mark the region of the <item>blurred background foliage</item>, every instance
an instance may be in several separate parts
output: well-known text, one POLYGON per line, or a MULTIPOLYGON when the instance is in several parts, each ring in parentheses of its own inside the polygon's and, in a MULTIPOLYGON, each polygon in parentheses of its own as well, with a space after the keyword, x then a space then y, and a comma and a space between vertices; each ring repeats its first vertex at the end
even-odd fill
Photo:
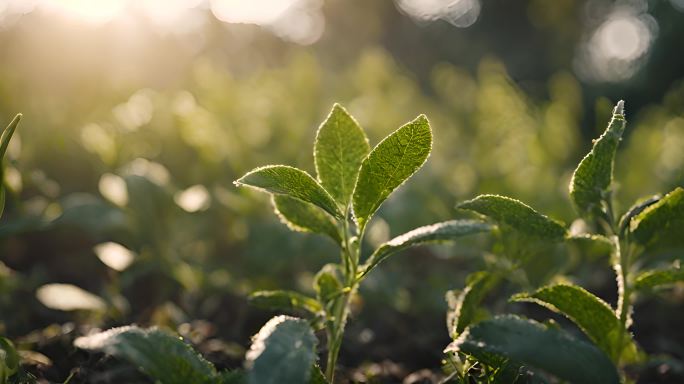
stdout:
MULTIPOLYGON (((232 186, 232 181, 255 166, 276 163, 295 165, 313 173, 312 146, 316 130, 336 101, 345 106, 367 131, 372 144, 422 112, 430 118, 435 136, 434 150, 425 168, 385 204, 367 233, 371 247, 414 227, 460 216, 453 205, 480 193, 502 193, 530 203, 535 208, 569 224, 574 216, 566 193, 571 171, 606 125, 614 101, 626 99, 628 128, 617 163, 618 200, 623 211, 637 198, 684 186, 684 3, 680 0, 560 1, 442 0, 349 1, 335 0, 175 0, 170 2, 113 0, 0 0, 0 126, 22 111, 25 117, 11 144, 4 181, 11 192, 0 228, 0 332, 10 336, 41 359, 47 376, 59 381, 73 356, 60 355, 75 332, 133 322, 166 325, 190 336, 211 358, 230 366, 240 365, 241 349, 269 314, 246 306, 244 295, 255 289, 288 287, 310 292, 314 272, 338 257, 327 239, 291 233, 272 215, 268 197, 232 186), (66 291, 55 283, 81 287, 66 291)), ((411 369, 438 366, 447 335, 443 327, 444 291, 462 287, 465 275, 487 261, 474 248, 473 242, 416 250, 388 262, 369 280, 342 354, 342 363, 352 367, 389 358, 411 369)), ((590 289, 610 292, 614 281, 606 262, 578 275, 590 289)), ((684 319, 681 292, 675 292, 658 304, 668 315, 653 326, 663 329, 684 319)), ((673 338, 648 333, 647 347, 684 356, 682 330, 673 338)))

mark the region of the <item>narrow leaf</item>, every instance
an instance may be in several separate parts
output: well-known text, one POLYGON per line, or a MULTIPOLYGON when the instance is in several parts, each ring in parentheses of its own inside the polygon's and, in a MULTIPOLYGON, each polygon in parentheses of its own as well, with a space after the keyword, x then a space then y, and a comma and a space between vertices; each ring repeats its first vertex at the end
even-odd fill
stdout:
POLYGON ((337 205, 333 199, 325 189, 307 173, 297 168, 281 165, 271 165, 258 168, 246 174, 234 183, 238 186, 244 185, 275 194, 286 195, 311 203, 323 209, 334 217, 341 218, 342 216, 337 205))
POLYGON ((456 337, 475 321, 481 303, 485 296, 495 287, 499 280, 499 277, 488 272, 482 271, 471 274, 467 279, 466 287, 456 294, 453 290, 447 293, 447 301, 449 305, 449 312, 447 316, 447 324, 449 331, 451 337, 456 337))
POLYGON ((601 215, 603 211, 603 203, 609 198, 611 185, 613 177, 614 160, 616 151, 625 127, 624 102, 620 100, 614 108, 612 118, 605 132, 594 142, 592 150, 583 158, 574 173, 570 183, 570 196, 575 206, 581 214, 601 215))
POLYGON ((539 238, 553 240, 560 240, 566 235, 566 229, 562 224, 539 213, 527 205, 515 199, 503 196, 495 195, 481 195, 473 199, 459 204, 456 208, 470 210, 486 216, 499 223, 505 224, 522 233, 539 238))
POLYGON ((9 124, 3 131, 0 137, 0 159, 3 159, 8 147, 10 141, 17 127, 23 116, 22 114, 17 114, 9 124))
POLYGON ((294 310, 304 310, 314 315, 322 310, 320 303, 314 299, 293 291, 277 290, 273 291, 258 291, 249 295, 248 299, 251 304, 260 308, 267 309, 294 310))
POLYGON ((642 273, 635 279, 635 287, 641 290, 652 289, 660 286, 673 284, 677 282, 684 282, 684 270, 676 266, 675 268, 659 270, 653 270, 642 273))
POLYGON ((315 364, 312 368, 311 377, 309 383, 310 384, 329 384, 328 380, 325 377, 318 364, 315 364))
POLYGON ((632 350, 636 349, 629 334, 623 333, 620 321, 611 307, 604 301, 579 286, 559 284, 541 288, 534 293, 514 295, 513 301, 522 301, 533 302, 565 316, 572 321, 602 350, 611 357, 614 362, 618 361, 622 349, 620 343, 632 350))
POLYGON ((20 357, 13 343, 9 339, 0 336, 0 383, 5 383, 7 379, 15 373, 19 367, 20 357))
POLYGON ((374 213, 393 191, 402 184, 424 164, 431 150, 432 142, 432 134, 428 120, 422 115, 401 127, 378 144, 362 162, 359 176, 354 189, 352 200, 355 218, 360 229, 363 229, 374 213))
POLYGON ((684 225, 684 188, 678 187, 663 197, 657 202, 649 206, 632 219, 630 229, 631 233, 636 241, 644 245, 654 245, 660 247, 684 247, 684 235, 682 237, 684 225))
POLYGON ((341 206, 348 207, 362 161, 370 151, 368 140, 364 132, 357 122, 351 117, 345 109, 336 103, 327 118, 319 128, 314 145, 314 151, 316 171, 321 184, 341 206))
POLYGON ((293 231, 318 233, 326 235, 333 239, 339 245, 342 241, 339 231, 333 218, 319 208, 306 202, 284 195, 272 195, 272 202, 275 212, 282 222, 288 226, 293 231))
POLYGON ((458 338, 446 348, 445 352, 462 352, 478 358, 483 355, 492 354, 500 355, 522 364, 545 371, 561 379, 577 384, 591 384, 595 383, 614 384, 619 383, 619 377, 615 367, 610 360, 601 350, 586 342, 576 339, 566 332, 553 328, 548 328, 538 322, 511 315, 506 315, 483 321, 467 328, 458 338))
POLYGON ((156 328, 142 329, 135 326, 128 326, 111 329, 107 331, 84 337, 80 337, 75 340, 74 345, 79 348, 89 350, 101 351, 127 361, 135 365, 157 382, 166 384, 213 383, 217 375, 214 366, 178 337, 156 328))
POLYGON ((400 251, 413 246, 429 243, 451 241, 463 236, 489 231, 492 225, 479 221, 473 220, 454 220, 417 228, 380 245, 368 259, 362 269, 362 276, 364 276, 393 253, 400 251))
POLYGON ((315 349, 317 340, 309 324, 305 320, 284 316, 277 316, 268 321, 254 338, 252 345, 246 356, 246 364, 248 371, 248 383, 256 384, 307 383, 311 376, 311 372, 316 356, 315 349))

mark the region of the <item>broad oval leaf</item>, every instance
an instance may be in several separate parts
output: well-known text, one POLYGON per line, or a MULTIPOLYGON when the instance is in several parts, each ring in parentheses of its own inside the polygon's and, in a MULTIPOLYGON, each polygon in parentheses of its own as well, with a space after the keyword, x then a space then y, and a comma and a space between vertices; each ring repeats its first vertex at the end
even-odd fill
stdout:
POLYGON ((613 178, 614 158, 625 127, 624 103, 621 99, 614 108, 612 118, 605 132, 595 141, 591 150, 581 161, 575 171, 571 180, 569 189, 571 199, 578 210, 582 214, 601 215, 603 208, 603 202, 609 198, 611 184, 613 178))
POLYGON ((492 227, 490 224, 474 220, 454 220, 443 222, 417 228, 380 245, 368 259, 362 267, 361 277, 368 273, 380 263, 392 254, 412 246, 430 243, 450 241, 463 236, 489 231, 492 227))
POLYGON ((426 161, 432 146, 432 133, 428 120, 423 114, 401 127, 381 141, 362 162, 358 178, 353 193, 352 202, 355 218, 360 229, 362 230, 375 212, 391 193, 417 171, 426 161))
POLYGON ((275 212, 282 222, 288 226, 293 231, 318 233, 326 235, 333 239, 338 245, 342 242, 340 234, 335 222, 332 217, 317 207, 309 203, 284 195, 272 195, 272 202, 275 212))
POLYGON ((335 104, 332 110, 318 130, 314 146, 314 156, 317 175, 321 184, 332 196, 343 207, 348 207, 362 161, 370 151, 368 140, 363 130, 341 105, 335 104))
POLYGON ((249 303, 260 308, 269 309, 294 310, 304 310, 314 315, 315 315, 322 310, 321 304, 316 300, 301 294, 297 292, 281 290, 277 290, 273 291, 257 291, 248 296, 249 303))
POLYGON ((466 286, 461 292, 449 291, 447 294, 447 300, 449 307, 449 312, 447 316, 447 326, 451 337, 455 338, 465 330, 465 328, 472 324, 476 319, 480 304, 486 295, 496 286, 499 281, 499 277, 491 273, 485 271, 481 271, 469 275, 466 281, 466 286))
POLYGON ((217 373, 213 365, 196 352, 193 348, 184 342, 179 337, 156 328, 144 329, 134 326, 127 326, 111 329, 107 331, 87 336, 77 338, 74 343, 77 348, 88 350, 101 351, 127 361, 135 365, 157 382, 167 384, 205 383, 207 384, 216 382, 217 373))
POLYGON ((644 245, 653 245, 657 247, 684 247, 684 235, 682 237, 684 225, 684 188, 678 186, 676 189, 664 196, 657 202, 649 206, 632 219, 630 227, 631 234, 636 241, 644 245))
POLYGON ((457 208, 473 211, 488 217, 499 223, 505 224, 518 231, 528 235, 544 239, 555 240, 561 240, 566 234, 566 228, 559 222, 551 219, 518 200, 509 197, 487 194, 489 195, 481 195, 471 200, 458 204, 457 208))
POLYGON ((506 315, 483 321, 467 328, 458 338, 446 348, 445 352, 462 352, 478 358, 493 354, 503 356, 522 364, 545 371, 561 379, 577 384, 592 384, 596 383, 613 384, 619 383, 619 377, 615 367, 605 353, 589 343, 576 339, 563 330, 547 327, 535 321, 512 315, 506 315))
POLYGON ((620 321, 611 307, 604 301, 582 288, 572 285, 559 284, 541 288, 535 292, 520 294, 513 296, 512 301, 522 301, 533 302, 565 316, 572 321, 602 350, 611 357, 614 362, 618 361, 622 350, 635 352, 636 348, 630 335, 622 331, 620 321), (621 342, 624 347, 620 346, 621 342))
POLYGON ((255 384, 305 383, 309 381, 316 356, 315 349, 317 340, 309 324, 304 320, 286 316, 277 316, 268 321, 254 338, 252 345, 246 356, 246 366, 248 370, 248 383, 255 384))
POLYGON ((656 270, 647 271, 639 275, 635 280, 635 288, 644 290, 651 289, 661 286, 673 284, 677 282, 684 282, 684 270, 677 266, 670 269, 656 270))
POLYGON ((234 182, 238 186, 244 185, 275 194, 287 195, 315 205, 337 218, 341 218, 342 216, 336 203, 327 191, 315 180, 306 172, 293 167, 282 165, 270 165, 255 169, 234 182))

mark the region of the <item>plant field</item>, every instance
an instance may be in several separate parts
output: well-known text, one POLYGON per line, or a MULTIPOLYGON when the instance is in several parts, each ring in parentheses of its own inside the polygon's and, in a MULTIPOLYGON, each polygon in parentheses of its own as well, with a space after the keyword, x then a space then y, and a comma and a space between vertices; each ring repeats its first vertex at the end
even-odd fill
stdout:
POLYGON ((365 1, 319 0, 194 0, 154 1, 0 0, 0 384, 86 383, 237 384, 368 384, 684 383, 684 75, 684 1, 584 1, 409 0, 365 1))

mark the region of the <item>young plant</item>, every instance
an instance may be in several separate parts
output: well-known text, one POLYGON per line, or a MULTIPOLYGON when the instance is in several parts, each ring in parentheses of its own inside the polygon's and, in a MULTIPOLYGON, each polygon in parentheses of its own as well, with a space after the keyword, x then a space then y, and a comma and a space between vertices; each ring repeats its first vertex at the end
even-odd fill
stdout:
MULTIPOLYGON (((17 371, 19 367, 19 356, 13 344, 9 339, 0 336, 0 384, 4 384, 9 381, 9 377, 14 375, 17 371)), ((4 158, 11 139, 22 117, 22 114, 17 114, 7 127, 5 128, 0 137, 0 218, 4 210, 6 195, 4 180, 4 158)))
MULTIPOLYGON (((315 179, 303 170, 283 165, 271 165, 258 168, 248 173, 235 182, 238 186, 247 186, 270 193, 276 214, 291 230, 318 233, 330 237, 340 249, 340 263, 326 265, 316 275, 314 281, 315 298, 289 291, 261 291, 251 294, 251 301, 258 306, 288 310, 299 310, 309 314, 311 326, 315 329, 324 328, 326 333, 327 355, 325 366, 325 378, 332 384, 345 326, 350 312, 350 301, 357 292, 359 285, 371 270, 393 253, 411 246, 429 242, 444 241, 489 230, 492 225, 476 220, 455 220, 419 228, 391 240, 380 246, 365 260, 361 260, 361 247, 367 225, 383 202, 425 163, 431 151, 432 134, 428 119, 422 115, 393 132, 371 150, 364 131, 345 109, 336 104, 318 130, 314 145, 315 179)), ((288 357, 290 349, 276 350, 279 342, 269 342, 277 333, 270 331, 272 320, 260 332, 247 358, 251 383, 283 382, 283 369, 299 372, 298 380, 286 382, 305 382, 310 379, 315 352, 310 340, 313 333, 301 327, 297 329, 300 337, 283 329, 279 337, 287 335, 290 345, 307 345, 307 358, 296 359, 288 357), (274 361, 284 358, 293 364, 256 364, 267 352, 274 361)))
POLYGON ((464 290, 447 294, 450 309, 447 320, 450 333, 455 340, 445 349, 457 383, 473 379, 489 383, 525 382, 527 369, 539 370, 573 383, 617 383, 626 380, 624 366, 642 361, 646 357, 638 348, 630 332, 634 299, 637 294, 646 290, 684 280, 684 275, 677 260, 670 267, 655 269, 646 268, 657 258, 671 261, 684 247, 684 189, 679 187, 664 196, 655 196, 636 203, 621 216, 615 214, 613 200, 613 172, 615 155, 625 127, 624 104, 622 100, 614 107, 612 119, 603 135, 594 141, 593 147, 576 168, 570 184, 570 197, 577 211, 583 219, 597 224, 601 233, 570 234, 562 223, 550 219, 517 200, 495 195, 484 195, 463 203, 457 207, 485 216, 497 225, 497 234, 508 262, 505 268, 473 274, 469 279, 464 290), (554 323, 544 324, 517 316, 506 315, 478 321, 484 317, 478 307, 486 294, 506 279, 523 286, 526 290, 533 286, 526 278, 530 270, 550 257, 549 251, 565 243, 587 245, 611 254, 610 262, 616 274, 618 303, 615 308, 581 287, 568 283, 548 285, 530 292, 514 295, 511 301, 535 303, 564 316, 577 325, 591 342, 577 339, 554 323))

